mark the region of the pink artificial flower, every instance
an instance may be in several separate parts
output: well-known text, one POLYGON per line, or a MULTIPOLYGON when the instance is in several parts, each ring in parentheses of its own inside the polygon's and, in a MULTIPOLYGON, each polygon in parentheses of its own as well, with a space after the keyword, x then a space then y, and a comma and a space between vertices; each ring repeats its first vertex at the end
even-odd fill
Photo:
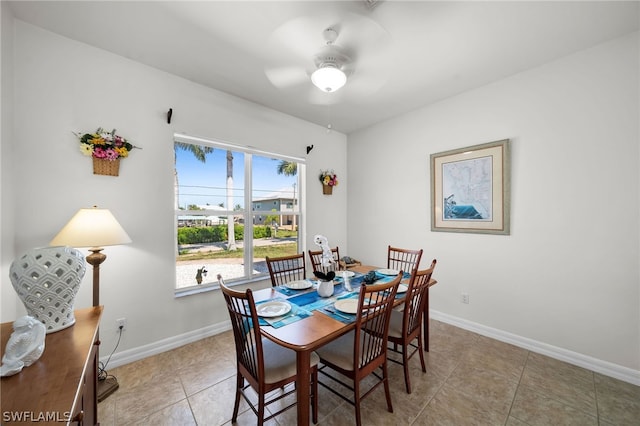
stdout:
POLYGON ((105 151, 105 158, 112 161, 118 158, 118 152, 113 149, 110 148, 105 151))
POLYGON ((106 152, 103 148, 99 147, 95 147, 93 153, 93 157, 97 158, 101 158, 101 159, 106 157, 106 152))

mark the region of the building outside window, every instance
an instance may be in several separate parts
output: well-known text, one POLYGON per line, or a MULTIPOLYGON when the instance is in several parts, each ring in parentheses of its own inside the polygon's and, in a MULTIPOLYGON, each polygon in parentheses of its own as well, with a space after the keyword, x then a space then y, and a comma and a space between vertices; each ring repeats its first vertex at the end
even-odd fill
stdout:
POLYGON ((265 278, 268 274, 265 258, 294 254, 301 252, 299 226, 303 221, 300 203, 299 179, 305 168, 302 159, 181 135, 174 135, 175 165, 174 183, 176 244, 176 292, 179 293, 218 286, 218 274, 229 285, 265 278))

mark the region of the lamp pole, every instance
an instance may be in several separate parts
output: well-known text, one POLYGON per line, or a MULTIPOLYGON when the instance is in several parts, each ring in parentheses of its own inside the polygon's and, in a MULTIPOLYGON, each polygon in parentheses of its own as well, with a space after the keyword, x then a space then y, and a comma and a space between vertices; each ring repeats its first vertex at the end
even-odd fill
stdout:
POLYGON ((100 276, 100 265, 106 260, 107 256, 101 252, 104 248, 94 247, 88 250, 92 252, 86 258, 87 262, 93 266, 93 306, 99 306, 99 296, 100 292, 99 288, 100 276))

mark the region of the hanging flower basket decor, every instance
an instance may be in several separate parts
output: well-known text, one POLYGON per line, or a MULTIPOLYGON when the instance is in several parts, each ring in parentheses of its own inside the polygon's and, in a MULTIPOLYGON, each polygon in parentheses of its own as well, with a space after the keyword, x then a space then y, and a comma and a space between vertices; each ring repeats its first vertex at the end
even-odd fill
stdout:
POLYGON ((110 133, 99 127, 94 133, 73 133, 79 138, 81 151, 84 155, 92 157, 93 161, 93 173, 98 175, 119 176, 120 159, 128 157, 130 151, 135 148, 140 148, 133 145, 123 137, 116 134, 115 128, 110 133))
POLYGON ((320 172, 319 179, 322 184, 323 188, 323 194, 328 195, 332 194, 333 187, 338 185, 337 175, 332 171, 325 170, 320 172))
POLYGON ((98 175, 117 176, 119 175, 120 158, 113 160, 102 159, 93 157, 93 173, 98 175))

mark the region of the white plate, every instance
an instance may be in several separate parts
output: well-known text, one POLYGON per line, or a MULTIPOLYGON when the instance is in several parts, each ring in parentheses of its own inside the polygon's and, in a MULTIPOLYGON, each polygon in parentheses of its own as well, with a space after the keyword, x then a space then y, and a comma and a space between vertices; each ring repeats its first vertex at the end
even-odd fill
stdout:
POLYGON ((340 271, 342 272, 338 272, 339 275, 340 273, 343 278, 348 277, 352 277, 356 274, 352 271, 340 271))
POLYGON ((379 274, 390 276, 394 276, 398 274, 399 272, 398 270, 392 269, 379 269, 375 272, 381 273, 379 274))
POLYGON ((397 293, 399 293, 397 294, 404 293, 408 290, 408 285, 404 284, 399 284, 398 286, 397 293))
POLYGON ((336 310, 346 313, 352 314, 356 314, 358 310, 358 299, 343 299, 341 300, 337 300, 334 305, 336 310))
POLYGON ((307 289, 311 287, 312 287, 312 282, 305 280, 297 280, 299 281, 294 281, 285 283, 284 286, 287 288, 295 290, 300 290, 307 289))
POLYGON ((291 309, 291 305, 288 303, 280 301, 270 301, 261 304, 256 307, 257 312, 258 316, 265 317, 275 317, 287 314, 291 309))

